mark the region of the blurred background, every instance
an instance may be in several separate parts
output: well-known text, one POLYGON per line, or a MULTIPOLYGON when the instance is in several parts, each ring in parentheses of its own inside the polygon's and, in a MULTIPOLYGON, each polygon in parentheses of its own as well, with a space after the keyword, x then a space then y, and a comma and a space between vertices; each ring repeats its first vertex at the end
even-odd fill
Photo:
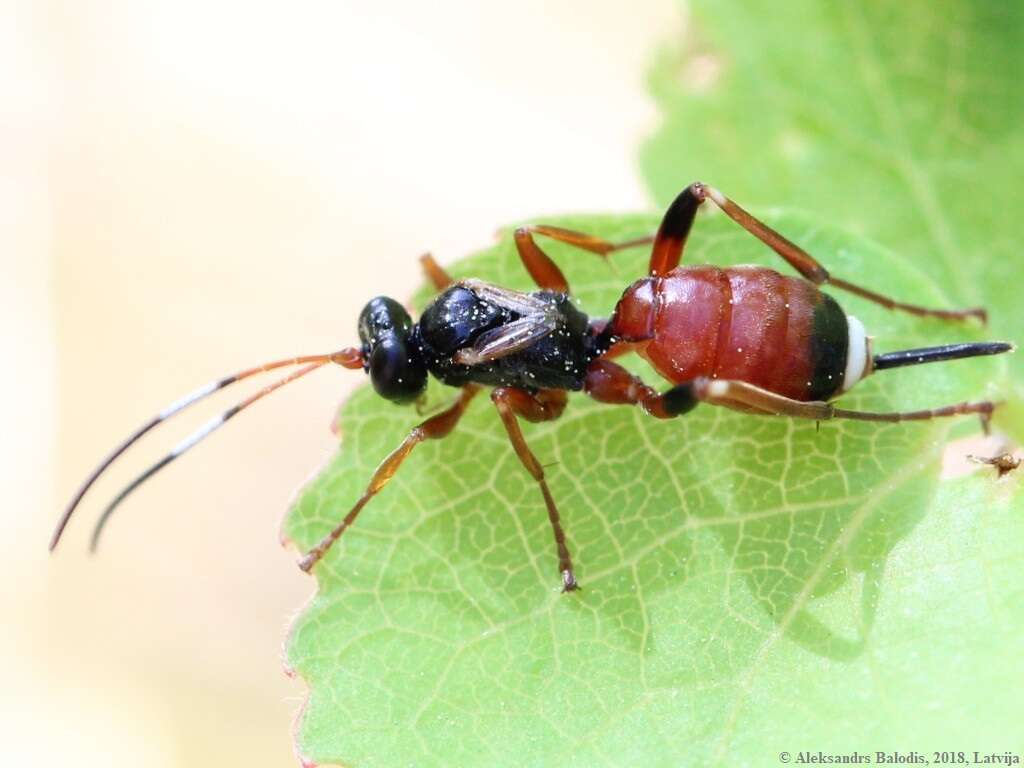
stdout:
POLYGON ((0 127, 0 316, 4 347, 2 473, 3 628, 0 643, 6 674, 0 690, 0 755, 6 765, 273 766, 294 764, 289 728, 305 689, 282 672, 281 647, 287 624, 314 588, 279 543, 277 529, 294 492, 334 449, 330 426, 338 403, 363 377, 326 369, 259 405, 148 484, 121 510, 97 559, 85 555, 89 528, 106 498, 198 424, 245 393, 232 390, 211 406, 152 436, 88 497, 56 557, 48 557, 45 544, 62 505, 106 450, 169 401, 222 374, 277 357, 331 350, 355 340, 355 316, 368 297, 384 292, 405 300, 421 280, 416 257, 429 248, 443 264, 489 243, 497 225, 540 214, 650 208, 635 168, 635 148, 656 122, 643 82, 653 49, 682 29, 672 0, 633 4, 588 0, 486 4, 464 0, 269 4, 100 0, 74 4, 42 1, 7 3, 0 44, 4 89, 0 127))

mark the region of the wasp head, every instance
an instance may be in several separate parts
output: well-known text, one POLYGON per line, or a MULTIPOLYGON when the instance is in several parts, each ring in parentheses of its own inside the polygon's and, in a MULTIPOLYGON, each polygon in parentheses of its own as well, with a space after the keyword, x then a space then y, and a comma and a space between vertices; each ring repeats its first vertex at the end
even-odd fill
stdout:
POLYGON ((399 404, 409 403, 417 399, 425 390, 427 382, 427 370, 416 336, 416 327, 408 313, 401 304, 390 298, 381 296, 373 299, 364 307, 359 318, 359 334, 362 344, 363 357, 375 391, 384 398, 399 404))

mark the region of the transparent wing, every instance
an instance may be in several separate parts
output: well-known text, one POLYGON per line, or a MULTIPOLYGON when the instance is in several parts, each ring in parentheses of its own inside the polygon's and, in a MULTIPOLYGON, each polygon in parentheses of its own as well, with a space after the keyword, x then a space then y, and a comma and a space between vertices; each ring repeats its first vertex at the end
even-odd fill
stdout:
POLYGON ((474 279, 467 279, 459 282, 460 285, 473 292, 482 300, 488 303, 505 308, 521 316, 544 315, 556 314, 557 310, 552 303, 532 294, 512 290, 474 279))
POLYGON ((517 320, 482 334, 471 347, 460 350, 453 356, 456 363, 467 365, 474 365, 502 358, 524 350, 552 333, 557 325, 554 319, 545 315, 532 315, 517 320))

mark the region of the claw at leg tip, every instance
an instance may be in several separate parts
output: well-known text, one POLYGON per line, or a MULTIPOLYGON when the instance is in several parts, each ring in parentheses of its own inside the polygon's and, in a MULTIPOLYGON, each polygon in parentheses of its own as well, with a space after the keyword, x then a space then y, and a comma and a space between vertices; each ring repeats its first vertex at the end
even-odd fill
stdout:
POLYGON ((564 593, 580 590, 581 588, 571 570, 566 570, 562 572, 563 587, 561 591, 564 593))

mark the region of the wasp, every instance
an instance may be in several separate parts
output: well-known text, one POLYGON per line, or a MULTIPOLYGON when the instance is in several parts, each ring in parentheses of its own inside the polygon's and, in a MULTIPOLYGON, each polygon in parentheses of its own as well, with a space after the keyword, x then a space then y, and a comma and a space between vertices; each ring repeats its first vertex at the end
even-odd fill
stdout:
POLYGON ((93 530, 92 549, 114 510, 144 482, 243 410, 277 389, 329 363, 366 372, 377 395, 398 404, 414 403, 424 394, 429 375, 460 391, 453 404, 418 424, 377 468, 363 493, 337 525, 300 560, 300 568, 309 573, 354 522, 362 509, 385 487, 419 443, 448 437, 481 389, 486 388, 516 454, 537 485, 551 523, 563 593, 579 589, 559 511, 541 464, 523 436, 520 423, 556 420, 567 407, 567 392, 582 392, 600 403, 636 406, 655 419, 675 419, 702 403, 762 415, 778 415, 818 421, 844 419, 874 422, 918 421, 977 413, 986 429, 996 404, 986 400, 905 412, 870 412, 840 408, 832 402, 874 372, 904 366, 1011 352, 1015 345, 1003 342, 964 343, 875 354, 866 328, 820 288, 829 285, 894 310, 950 320, 987 319, 985 309, 934 309, 901 302, 832 275, 811 255, 709 185, 697 182, 684 189, 669 207, 656 234, 619 243, 552 226, 524 226, 513 232, 517 252, 539 290, 523 293, 475 279, 453 280, 430 255, 422 257, 423 268, 438 292, 416 322, 399 302, 383 296, 370 300, 358 318, 359 345, 328 354, 289 358, 250 368, 212 382, 164 409, 117 446, 86 479, 60 518, 50 544, 52 551, 87 490, 123 452, 157 425, 220 389, 266 371, 290 367, 294 370, 211 420, 136 478, 107 505, 93 530), (591 319, 575 306, 565 275, 536 242, 541 235, 602 257, 626 247, 651 245, 647 274, 626 287, 608 319, 591 319), (680 266, 684 249, 698 210, 708 200, 786 261, 800 276, 787 276, 765 267, 680 266), (628 351, 640 354, 671 386, 660 392, 612 360, 628 351))

